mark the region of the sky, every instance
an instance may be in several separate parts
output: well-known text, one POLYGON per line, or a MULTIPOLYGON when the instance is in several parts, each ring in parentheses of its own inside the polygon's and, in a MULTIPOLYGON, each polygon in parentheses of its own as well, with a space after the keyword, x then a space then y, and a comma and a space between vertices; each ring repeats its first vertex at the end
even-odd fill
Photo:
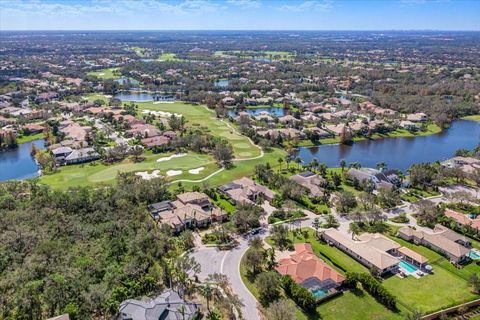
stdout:
POLYGON ((368 1, 354 0, 118 0, 0 0, 0 30, 183 30, 453 30, 469 30, 480 31, 480 0, 372 0, 368 1))

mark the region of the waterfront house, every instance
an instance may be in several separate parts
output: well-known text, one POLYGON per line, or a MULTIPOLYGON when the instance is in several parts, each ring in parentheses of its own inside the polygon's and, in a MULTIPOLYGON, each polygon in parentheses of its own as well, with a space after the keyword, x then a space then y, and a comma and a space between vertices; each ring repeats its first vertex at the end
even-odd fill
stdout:
POLYGON ((179 319, 186 320, 190 320, 197 319, 199 315, 201 305, 184 299, 176 292, 171 289, 168 289, 158 296, 152 299, 140 300, 129 299, 124 301, 120 304, 117 320, 167 320, 179 319))
POLYGON ((458 212, 447 208, 444 213, 445 216, 450 218, 454 220, 460 226, 467 226, 478 231, 480 231, 480 218, 474 217, 476 218, 471 218, 469 215, 458 212))
POLYGON ((100 154, 96 152, 93 148, 90 147, 74 150, 64 158, 64 163, 68 165, 88 162, 100 159, 100 154))

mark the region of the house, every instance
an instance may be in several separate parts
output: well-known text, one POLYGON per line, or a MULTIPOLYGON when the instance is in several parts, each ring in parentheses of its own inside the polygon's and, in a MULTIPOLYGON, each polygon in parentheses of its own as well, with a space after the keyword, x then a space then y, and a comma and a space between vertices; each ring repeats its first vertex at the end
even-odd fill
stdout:
POLYGON ((291 115, 286 115, 284 116, 279 118, 279 122, 283 124, 286 124, 293 125, 301 121, 298 119, 297 119, 291 115))
POLYGON ((148 209, 153 218, 161 224, 165 224, 169 225, 173 228, 175 233, 177 233, 187 228, 204 227, 215 221, 222 221, 227 218, 227 214, 212 204, 206 194, 198 192, 188 192, 177 195, 177 200, 173 201, 165 201, 148 205, 148 209))
POLYGON ((141 139, 141 144, 149 148, 155 147, 158 146, 164 146, 168 145, 171 139, 167 137, 162 135, 163 136, 157 136, 141 139))
POLYGON ((417 123, 407 120, 403 120, 405 121, 401 121, 399 125, 400 127, 407 130, 414 131, 419 130, 421 127, 421 125, 417 123))
POLYGON ((398 267, 400 260, 393 256, 401 246, 401 245, 380 234, 370 234, 362 235, 361 241, 355 241, 339 231, 332 228, 322 232, 321 236, 326 242, 340 249, 367 267, 367 268, 376 270, 381 275, 396 271, 398 267))
POLYGON ((44 131, 45 129, 45 127, 39 124, 32 123, 24 125, 24 128, 28 133, 33 134, 40 133, 44 131))
POLYGON ((88 126, 81 126, 74 122, 60 129, 61 132, 64 133, 66 137, 75 141, 85 141, 89 132, 90 132, 92 128, 88 126))
POLYGON ((474 217, 474 218, 466 214, 461 213, 447 208, 444 213, 445 216, 450 218, 456 221, 459 226, 468 226, 472 228, 477 230, 477 232, 480 231, 480 218, 474 217))
POLYGON ((454 264, 462 263, 468 261, 468 254, 470 249, 466 247, 467 241, 464 241, 461 236, 457 234, 453 231, 443 226, 437 225, 433 232, 422 231, 420 230, 415 230, 409 227, 403 227, 398 230, 397 236, 405 240, 413 242, 418 245, 423 245, 446 256, 454 264))
POLYGON ((305 133, 301 131, 294 128, 281 128, 279 129, 273 129, 258 131, 257 132, 258 135, 263 137, 278 138, 279 136, 283 138, 291 139, 295 139, 297 138, 301 139, 305 137, 305 133))
POLYGON ((124 301, 120 304, 117 320, 175 320, 179 319, 186 320, 190 320, 197 319, 199 315, 201 305, 184 299, 176 292, 171 289, 168 289, 158 296, 152 299, 140 300, 129 299, 124 301))
POLYGON ((418 122, 424 122, 428 120, 428 116, 424 113, 416 113, 412 114, 408 114, 407 116, 407 120, 409 121, 418 122))
POLYGON ((153 137, 158 136, 161 134, 160 130, 154 126, 150 124, 146 124, 140 123, 142 124, 135 124, 128 130, 126 130, 126 134, 129 136, 140 137, 145 138, 149 138, 153 137))
POLYGON ((359 169, 351 168, 347 173, 347 178, 352 181, 356 180, 361 183, 371 183, 376 189, 385 188, 391 188, 394 186, 400 186, 400 179, 398 176, 397 171, 393 170, 384 171, 384 172, 375 169, 369 168, 365 168, 359 169))
POLYGON ((254 181, 246 177, 243 177, 232 182, 228 184, 223 185, 218 188, 219 191, 238 203, 256 203, 257 199, 261 197, 266 200, 269 201, 273 200, 275 193, 266 187, 257 183, 254 181))
POLYGON ((56 148, 51 150, 51 152, 53 155, 57 163, 63 163, 65 159, 65 157, 72 153, 73 151, 73 149, 69 147, 58 147, 56 148))
POLYGON ((279 260, 277 265, 275 268, 280 274, 289 276, 298 284, 313 292, 324 292, 323 298, 324 297, 337 292, 339 287, 343 284, 346 278, 315 255, 310 244, 306 243, 294 243, 295 252, 289 256, 291 257, 279 260))
POLYGON ((316 174, 309 171, 307 171, 291 176, 289 179, 302 186, 309 190, 310 196, 315 197, 321 197, 324 195, 324 191, 323 187, 326 186, 327 182, 324 178, 316 174))
POLYGON ((83 163, 100 159, 100 154, 96 152, 93 148, 89 147, 85 148, 74 150, 64 158, 64 163, 68 165, 74 164, 83 163))

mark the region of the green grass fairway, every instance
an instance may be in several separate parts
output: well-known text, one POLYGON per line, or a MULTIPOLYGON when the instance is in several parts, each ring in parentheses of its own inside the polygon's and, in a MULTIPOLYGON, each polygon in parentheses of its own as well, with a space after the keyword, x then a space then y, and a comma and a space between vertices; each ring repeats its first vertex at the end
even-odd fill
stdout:
POLYGON ((17 143, 20 144, 28 142, 35 140, 46 138, 44 133, 36 133, 38 134, 25 135, 17 137, 17 143))
POLYGON ((225 122, 215 118, 215 113, 204 106, 181 103, 164 103, 156 104, 152 102, 142 102, 137 104, 139 105, 139 116, 142 116, 142 111, 144 110, 161 111, 182 114, 188 121, 187 126, 201 128, 213 135, 225 138, 232 144, 234 152, 236 158, 242 159, 255 157, 261 155, 259 148, 253 144, 244 136, 240 134, 233 129, 225 122))
POLYGON ((177 54, 171 53, 162 53, 157 60, 160 61, 182 61, 175 55, 177 54))
POLYGON ((83 186, 102 183, 110 184, 114 183, 118 172, 125 172, 148 171, 149 173, 153 170, 160 170, 160 175, 166 176, 166 171, 171 170, 182 170, 182 174, 168 178, 169 180, 186 179, 200 179, 218 170, 218 167, 210 156, 191 153, 184 157, 176 158, 168 161, 158 162, 156 160, 163 157, 169 156, 171 153, 146 155, 144 162, 135 163, 128 159, 120 163, 110 165, 106 165, 99 163, 93 164, 74 165, 61 167, 58 172, 40 177, 40 181, 50 185, 55 188, 63 189, 74 186, 83 186), (201 167, 206 168, 198 174, 189 174, 188 170, 201 167))
POLYGON ((467 116, 462 118, 462 119, 476 121, 480 121, 480 115, 470 115, 472 116, 467 116))
POLYGON ((293 60, 295 54, 289 52, 281 51, 244 51, 234 50, 232 51, 216 51, 214 54, 215 57, 227 58, 232 57, 239 57, 243 59, 250 59, 255 56, 257 58, 268 58, 274 61, 281 60, 293 60))
POLYGON ((115 74, 115 71, 119 69, 117 68, 109 68, 107 69, 102 69, 86 73, 88 74, 88 75, 97 77, 98 78, 106 80, 109 79, 115 79, 120 77, 120 75, 119 74, 115 74))

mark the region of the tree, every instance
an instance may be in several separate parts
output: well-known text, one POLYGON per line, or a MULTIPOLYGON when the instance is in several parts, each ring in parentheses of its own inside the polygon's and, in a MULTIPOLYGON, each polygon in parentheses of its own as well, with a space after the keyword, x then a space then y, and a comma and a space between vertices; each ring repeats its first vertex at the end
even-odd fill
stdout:
POLYGON ((272 227, 271 235, 272 239, 280 249, 280 250, 284 250, 290 244, 288 236, 288 228, 286 225, 278 224, 272 227))
POLYGON ((279 275, 274 271, 268 271, 259 274, 256 278, 255 282, 255 286, 259 293, 260 299, 259 299, 263 306, 267 306, 271 303, 276 300, 280 297, 280 291, 281 285, 279 275))
POLYGON ((321 223, 319 218, 317 216, 313 221, 312 225, 315 230, 317 237, 318 235, 318 231, 321 226, 321 223))
POLYGON ((471 285, 472 289, 472 290, 475 294, 479 294, 480 292, 480 279, 476 273, 475 273, 471 275, 469 279, 469 284, 471 285))
POLYGON ((265 311, 265 315, 267 320, 290 320, 296 318, 295 307, 290 300, 286 299, 280 299, 270 304, 270 305, 265 311))
POLYGON ((143 147, 139 146, 132 146, 130 150, 130 154, 131 154, 134 160, 134 162, 139 162, 143 153, 143 147))
POLYGON ((340 162, 341 171, 343 172, 345 169, 346 165, 346 161, 342 159, 340 162))
POLYGON ((387 166, 388 165, 384 162, 380 162, 376 164, 376 168, 381 171, 383 171, 387 166))
POLYGON ((352 209, 357 206, 357 202, 355 197, 351 192, 347 191, 341 191, 336 193, 337 201, 337 205, 339 208, 341 212, 348 212, 352 209))
POLYGON ((207 309, 209 312, 210 310, 210 300, 212 299, 213 295, 213 291, 211 286, 208 282, 201 287, 201 292, 202 296, 206 299, 207 309))
POLYGON ((400 193, 399 193, 398 189, 394 188, 379 188, 377 198, 378 196, 379 203, 384 207, 388 208, 392 208, 396 206, 401 203, 400 193))
POLYGON ((361 230, 357 223, 355 222, 353 222, 349 224, 349 233, 353 234, 352 235, 352 239, 354 239, 354 237, 360 234, 361 230))
POLYGON ((282 164, 284 161, 284 159, 282 158, 278 158, 277 161, 279 165, 279 172, 280 172, 282 168, 282 164))
POLYGON ((249 248, 251 249, 247 250, 243 258, 243 262, 251 274, 256 274, 259 272, 264 261, 265 255, 263 250, 253 248, 249 248))
POLYGON ((217 144, 216 144, 215 148, 213 152, 213 155, 215 159, 222 167, 226 167, 230 165, 233 158, 233 149, 231 145, 227 142, 222 142, 217 144))
POLYGON ((239 233, 243 233, 249 230, 260 226, 260 219, 265 215, 265 211, 260 207, 256 205, 252 204, 244 204, 237 207, 237 209, 232 216, 231 220, 239 233))

